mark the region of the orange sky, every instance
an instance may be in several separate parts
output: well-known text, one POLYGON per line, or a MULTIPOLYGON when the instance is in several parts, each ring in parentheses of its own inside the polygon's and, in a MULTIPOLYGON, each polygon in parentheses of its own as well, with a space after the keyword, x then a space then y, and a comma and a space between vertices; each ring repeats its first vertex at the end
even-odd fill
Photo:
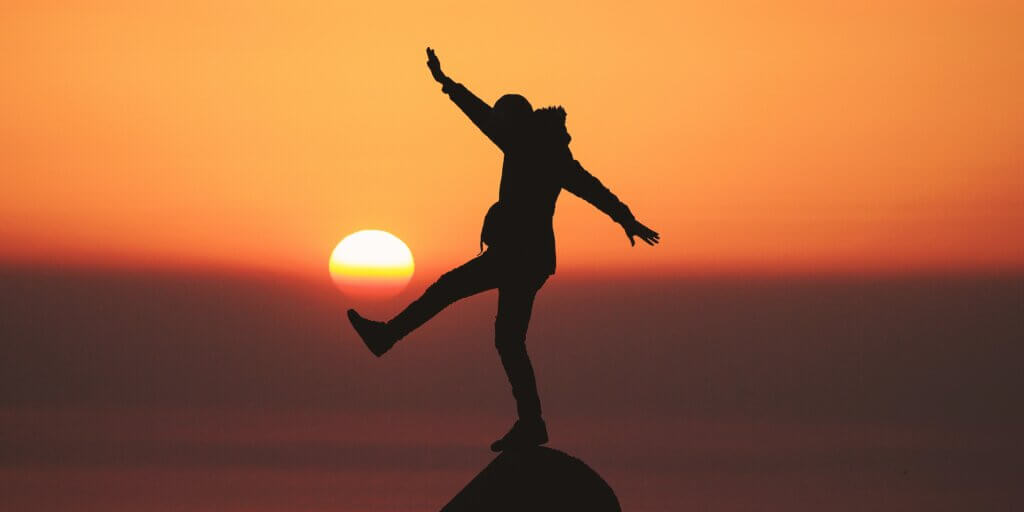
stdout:
POLYGON ((453 106, 429 77, 422 48, 435 46, 446 72, 490 102, 505 92, 523 92, 535 105, 564 104, 576 157, 664 236, 662 246, 631 248, 617 225, 581 201, 565 193, 555 219, 560 269, 755 270, 884 270, 1024 267, 1024 6, 1019 2, 929 1, 840 6, 827 2, 591 2, 572 5, 538 1, 503 10, 471 2, 388 3, 168 2, 26 2, 6 5, 0 35, 0 258, 11 260, 106 263, 218 263, 325 273, 330 251, 345 234, 368 227, 389 230, 409 243, 421 272, 451 266, 475 255, 482 214, 496 197, 501 155, 453 106))

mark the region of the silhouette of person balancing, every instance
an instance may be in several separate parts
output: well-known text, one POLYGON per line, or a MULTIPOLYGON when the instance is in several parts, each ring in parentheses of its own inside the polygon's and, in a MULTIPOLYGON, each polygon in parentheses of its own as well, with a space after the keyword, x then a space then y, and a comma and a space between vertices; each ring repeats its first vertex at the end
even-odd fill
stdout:
POLYGON ((498 201, 487 211, 481 235, 481 247, 486 243, 488 249, 468 262, 444 274, 420 296, 390 321, 380 322, 366 319, 350 308, 348 315, 353 327, 373 354, 379 357, 405 336, 456 301, 490 289, 498 288, 498 302, 495 326, 495 344, 517 404, 518 419, 508 433, 491 445, 493 452, 544 444, 548 439, 532 366, 525 347, 525 340, 535 295, 555 269, 555 248, 552 222, 556 201, 563 188, 591 203, 621 225, 633 246, 637 237, 651 246, 659 242, 659 234, 634 219, 630 209, 575 160, 567 146, 571 138, 565 127, 566 112, 559 106, 534 111, 527 99, 517 94, 505 94, 492 107, 443 73, 438 59, 431 48, 427 48, 427 65, 434 79, 442 85, 442 90, 504 154, 498 201))

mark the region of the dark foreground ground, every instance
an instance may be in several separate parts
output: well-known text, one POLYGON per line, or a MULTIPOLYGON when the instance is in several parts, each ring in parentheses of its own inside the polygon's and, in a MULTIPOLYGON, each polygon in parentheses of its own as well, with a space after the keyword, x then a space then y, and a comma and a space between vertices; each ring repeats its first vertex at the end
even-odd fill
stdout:
MULTIPOLYGON (((10 267, 0 271, 0 510, 251 511, 335 511, 438 510, 493 458, 486 445, 510 425, 513 405, 490 339, 496 295, 484 294, 452 307, 381 359, 373 359, 353 337, 342 316, 351 303, 324 282, 199 272, 83 271, 10 267)), ((554 447, 581 458, 610 483, 625 510, 787 510, 1013 510, 1022 508, 1024 349, 1024 277, 798 278, 750 279, 586 280, 558 275, 540 292, 529 337, 554 447)), ((368 308, 393 313, 401 300, 368 308)))

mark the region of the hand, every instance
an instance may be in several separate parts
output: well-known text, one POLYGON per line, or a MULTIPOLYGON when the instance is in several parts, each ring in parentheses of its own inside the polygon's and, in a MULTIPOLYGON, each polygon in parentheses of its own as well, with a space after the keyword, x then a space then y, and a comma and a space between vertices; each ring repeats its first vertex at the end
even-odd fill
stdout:
POLYGON ((629 240, 630 240, 631 246, 635 246, 635 242, 634 237, 638 237, 643 241, 652 246, 660 242, 660 235, 656 232, 634 219, 623 223, 623 227, 629 240))
POLYGON ((442 72, 440 63, 433 49, 427 46, 426 52, 428 57, 427 65, 434 79, 438 82, 443 83, 447 79, 446 75, 442 72))

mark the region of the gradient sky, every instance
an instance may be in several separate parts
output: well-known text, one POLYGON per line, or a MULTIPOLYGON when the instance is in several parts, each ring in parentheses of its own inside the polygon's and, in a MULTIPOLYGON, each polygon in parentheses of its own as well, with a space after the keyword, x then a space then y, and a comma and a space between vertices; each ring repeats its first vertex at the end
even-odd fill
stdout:
POLYGON ((650 269, 654 271, 1000 269, 1024 266, 1024 98, 1024 52, 1020 52, 1024 10, 1020 2, 655 2, 521 3, 512 9, 467 3, 147 2, 9 2, 0 24, 0 233, 0 256, 7 260, 120 264, 227 264, 324 273, 329 252, 344 235, 365 227, 390 230, 410 244, 420 269, 446 268, 474 255, 482 214, 496 197, 501 155, 444 96, 426 71, 423 47, 436 47, 446 72, 491 102, 505 92, 522 92, 537 105, 564 104, 575 155, 665 238, 656 250, 630 248, 617 225, 567 193, 555 218, 561 268, 650 269))
POLYGON ((501 155, 442 94, 425 67, 424 47, 436 47, 446 72, 490 102, 508 91, 567 108, 574 155, 664 237, 658 247, 630 247, 619 226, 568 193, 555 214, 559 272, 538 295, 528 340, 554 445, 587 461, 611 483, 626 511, 1021 510, 1021 468, 1024 249, 1024 4, 1018 1, 776 2, 522 2, 506 9, 475 2, 96 2, 6 2, 0 24, 0 510, 348 512, 435 511, 493 457, 485 447, 509 426, 514 406, 492 342, 496 293, 456 303, 379 360, 367 353, 343 317, 351 306, 376 319, 394 313, 441 272, 475 255, 482 216, 497 195, 501 155), (343 235, 370 228, 389 230, 409 243, 418 273, 400 297, 364 305, 337 292, 327 273, 328 256, 343 235))

